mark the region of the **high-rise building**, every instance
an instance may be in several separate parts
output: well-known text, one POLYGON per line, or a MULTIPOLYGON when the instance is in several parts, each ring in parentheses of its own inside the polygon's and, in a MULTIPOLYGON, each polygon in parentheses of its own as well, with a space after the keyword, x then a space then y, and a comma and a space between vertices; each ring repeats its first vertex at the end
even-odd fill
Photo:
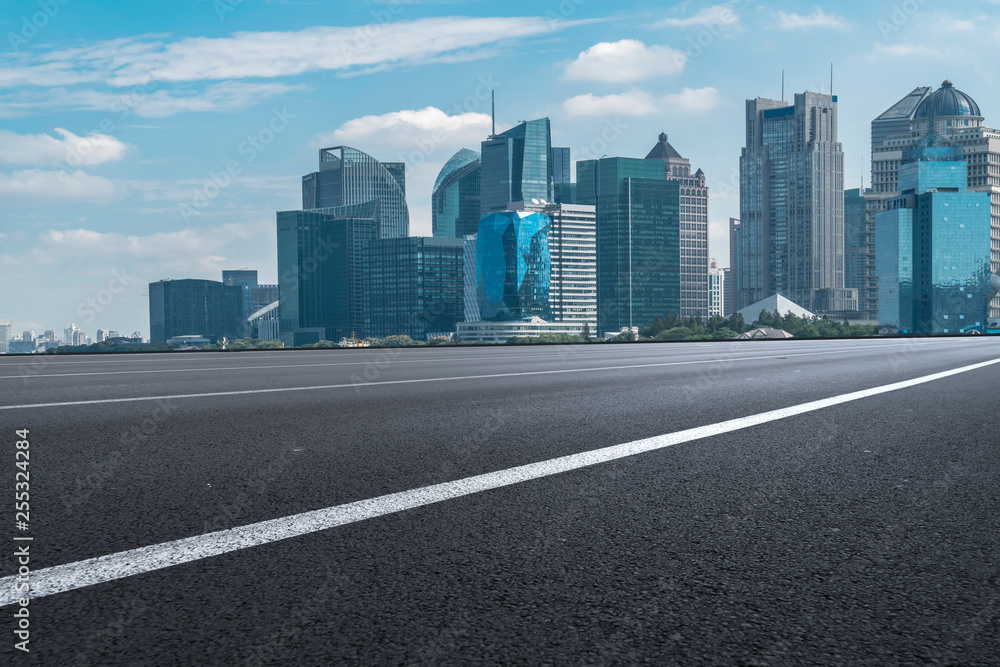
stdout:
POLYGON ((879 280, 879 323, 903 333, 931 334, 965 333, 971 330, 982 331, 987 326, 991 279, 991 227, 990 194, 983 192, 969 192, 967 184, 967 165, 960 147, 933 132, 917 146, 905 152, 899 169, 898 186, 901 194, 886 202, 885 209, 876 215, 876 251, 879 280))
POLYGON ((544 214, 512 211, 488 214, 481 221, 476 237, 476 288, 480 320, 493 321, 509 321, 536 316, 546 320, 551 320, 550 294, 551 274, 551 260, 549 246, 550 221, 544 214))
POLYGON ((550 122, 548 118, 523 122, 499 135, 495 135, 482 142, 481 149, 482 173, 480 218, 490 213, 505 211, 510 202, 535 200, 553 202, 553 173, 550 122))
POLYGON ((95 338, 95 342, 102 342, 106 340, 110 337, 108 331, 103 329, 98 329, 95 338))
POLYGON ((149 284, 150 342, 165 342, 177 336, 200 336, 216 341, 224 337, 231 340, 244 337, 246 333, 246 324, 242 314, 242 287, 229 286, 217 281, 194 279, 164 280, 149 284))
MULTIPOLYGON (((868 226, 873 230, 876 215, 887 208, 888 202, 894 200, 900 192, 900 168, 908 149, 921 145, 932 134, 961 148, 967 167, 967 187, 970 192, 986 192, 991 197, 991 268, 994 273, 1000 272, 1000 130, 987 128, 979 106, 971 96, 955 88, 951 81, 944 81, 939 89, 933 92, 927 87, 917 88, 872 122, 872 192, 869 196, 868 226)), ((991 302, 990 319, 1000 318, 1000 295, 991 302)), ((875 275, 869 275, 870 285, 875 283, 875 275)))
POLYGON ((690 160, 684 157, 670 144, 666 133, 661 133, 656 144, 644 159, 662 161, 665 167, 666 179, 680 183, 681 312, 682 317, 705 317, 709 311, 708 258, 708 215, 709 193, 704 172, 700 168, 692 175, 690 160))
POLYGON ((731 284, 731 269, 728 267, 722 269, 723 279, 723 286, 722 290, 723 296, 723 306, 722 315, 727 318, 731 316, 734 312, 732 307, 733 303, 731 284))
POLYGON ((432 192, 432 228, 434 237, 459 238, 476 233, 480 218, 481 196, 481 162, 479 153, 466 149, 461 149, 450 158, 439 173, 432 192))
POLYGON ((470 323, 479 322, 481 318, 477 291, 478 287, 477 242, 477 233, 463 237, 463 272, 464 296, 463 321, 470 323))
POLYGON ((228 286, 236 286, 242 288, 243 302, 243 319, 245 320, 255 311, 252 307, 252 290, 256 288, 258 284, 258 274, 256 270, 240 269, 242 270, 222 270, 222 282, 228 286))
POLYGON ((8 354, 9 350, 9 345, 12 339, 13 326, 11 320, 0 320, 0 354, 8 354))
POLYGON ((746 143, 740 158, 740 217, 731 259, 734 285, 735 309, 740 309, 778 293, 814 313, 857 311, 857 291, 844 289, 843 154, 837 136, 837 97, 809 92, 795 95, 795 103, 759 98, 746 102, 746 143))
POLYGON ((277 247, 280 302, 281 340, 287 345, 294 346, 364 334, 363 244, 377 239, 380 226, 373 207, 345 207, 359 214, 368 208, 367 214, 356 217, 325 212, 321 210, 278 212, 277 217, 277 247))
POLYGON ((681 279, 680 252, 680 180, 667 180, 664 166, 655 160, 614 157, 577 162, 577 189, 580 204, 596 206, 598 269, 598 326, 600 332, 620 331, 624 328, 650 326, 657 317, 680 312, 681 279))
MULTIPOLYGON (((844 282, 845 288, 858 290, 858 310, 871 320, 876 319, 869 316, 871 307, 871 294, 868 287, 869 256, 872 252, 871 244, 873 243, 868 230, 867 217, 868 200, 865 196, 872 194, 870 189, 855 188, 844 191, 844 261, 845 265, 844 282)), ((874 305, 877 311, 877 296, 874 305)))
POLYGON ((568 184, 572 182, 571 148, 567 147, 552 147, 550 151, 550 160, 552 164, 553 184, 568 184))
POLYGON ((366 336, 383 337, 394 335, 407 335, 416 340, 424 340, 432 333, 452 333, 463 318, 464 279, 463 272, 463 239, 424 237, 411 237, 403 239, 386 239, 372 241, 364 245, 364 330, 366 336))
POLYGON ((709 317, 717 315, 725 316, 726 270, 718 266, 718 261, 713 258, 709 260, 708 269, 709 291, 709 304, 707 313, 709 317))
POLYGON ((597 275, 596 212, 593 206, 515 202, 510 205, 510 210, 536 212, 547 217, 550 223, 548 244, 551 260, 551 277, 549 297, 551 312, 551 322, 575 324, 580 332, 586 324, 593 335, 597 335, 597 275))
POLYGON ((405 165, 401 163, 384 163, 357 149, 345 146, 331 147, 319 150, 319 171, 302 177, 303 210, 338 209, 342 215, 344 208, 369 204, 379 222, 379 238, 399 238, 409 236, 409 217, 405 194, 405 165))

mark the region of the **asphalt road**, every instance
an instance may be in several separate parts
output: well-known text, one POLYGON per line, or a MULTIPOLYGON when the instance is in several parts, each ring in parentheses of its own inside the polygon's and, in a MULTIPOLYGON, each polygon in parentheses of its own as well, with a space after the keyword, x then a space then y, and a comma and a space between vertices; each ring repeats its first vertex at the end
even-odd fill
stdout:
POLYGON ((15 493, 15 429, 30 429, 30 530, 18 532, 11 502, 1 532, 4 577, 18 573, 15 536, 29 536, 32 584, 42 584, 48 569, 107 555, 115 575, 97 585, 74 585, 30 600, 30 654, 14 649, 17 605, 2 607, 0 662, 7 664, 98 665, 290 664, 303 665, 581 665, 585 664, 716 665, 997 665, 1000 640, 1000 364, 728 430, 630 456, 397 510, 378 500, 381 515, 288 538, 197 556, 204 535, 242 526, 260 536, 259 523, 459 480, 587 452, 743 418, 1000 359, 1000 339, 972 338, 932 340, 778 341, 651 345, 351 350, 0 359, 0 437, 6 493, 15 493), (142 560, 123 551, 195 537, 189 562, 128 574, 142 560))

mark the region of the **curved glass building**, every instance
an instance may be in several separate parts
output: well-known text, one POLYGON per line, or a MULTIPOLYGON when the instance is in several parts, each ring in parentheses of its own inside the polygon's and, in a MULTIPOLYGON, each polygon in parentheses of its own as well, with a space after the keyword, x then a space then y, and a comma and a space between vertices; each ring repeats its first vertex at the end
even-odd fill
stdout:
POLYGON ((432 192, 432 214, 433 236, 438 237, 460 238, 476 233, 480 218, 481 192, 481 161, 479 153, 463 148, 451 157, 439 173, 432 192))
POLYGON ((537 316, 547 320, 551 318, 549 299, 551 279, 551 262, 549 244, 550 221, 545 214, 507 211, 484 216, 479 225, 476 241, 476 273, 477 297, 481 319, 487 321, 515 320, 537 316))
POLYGON ((319 171, 302 177, 303 210, 327 209, 373 203, 376 209, 376 218, 379 222, 379 238, 399 238, 409 236, 409 217, 405 194, 405 172, 403 163, 384 163, 357 149, 345 146, 320 149, 319 155, 319 171))

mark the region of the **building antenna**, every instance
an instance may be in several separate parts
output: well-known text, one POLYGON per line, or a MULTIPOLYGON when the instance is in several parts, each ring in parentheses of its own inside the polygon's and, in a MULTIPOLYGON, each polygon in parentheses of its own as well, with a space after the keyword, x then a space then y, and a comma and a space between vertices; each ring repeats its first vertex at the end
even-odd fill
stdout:
POLYGON ((492 110, 491 114, 492 118, 492 131, 491 138, 496 137, 495 126, 495 89, 491 90, 491 94, 492 110))
POLYGON ((781 101, 784 102, 785 100, 785 73, 783 68, 781 74, 781 101))
POLYGON ((830 92, 831 98, 833 95, 834 72, 834 65, 831 61, 830 72, 830 92))

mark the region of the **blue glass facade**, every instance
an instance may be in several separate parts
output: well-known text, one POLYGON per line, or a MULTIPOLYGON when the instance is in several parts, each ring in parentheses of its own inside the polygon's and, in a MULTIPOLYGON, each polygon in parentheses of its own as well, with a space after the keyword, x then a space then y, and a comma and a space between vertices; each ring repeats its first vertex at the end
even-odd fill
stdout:
POLYGON ((379 238, 399 238, 409 236, 409 217, 405 194, 405 165, 401 163, 382 163, 362 151, 346 146, 320 149, 320 171, 302 177, 303 210, 326 209, 371 204, 379 221, 379 238))
POLYGON ((596 206, 597 221, 597 254, 598 326, 600 332, 617 331, 629 326, 648 327, 657 318, 681 311, 680 181, 667 181, 662 161, 615 157, 577 162, 577 186, 579 203, 596 206))
POLYGON ((480 218, 481 196, 481 161, 478 153, 467 149, 462 149, 450 158, 439 173, 432 192, 432 219, 433 237, 459 238, 476 233, 480 218))
POLYGON ((176 336, 199 335, 217 341, 223 337, 233 340, 248 335, 249 329, 243 315, 243 287, 236 285, 227 285, 217 281, 194 279, 164 280, 149 284, 150 332, 150 342, 164 342, 176 336))
POLYGON ((553 201, 553 173, 550 123, 548 117, 522 123, 507 131, 482 142, 481 150, 482 170, 480 215, 502 211, 512 202, 538 200, 553 201))
POLYGON ((900 196, 889 201, 887 210, 880 212, 876 219, 876 258, 879 277, 879 319, 881 324, 897 328, 900 333, 935 334, 952 334, 984 329, 987 321, 990 287, 991 218, 989 193, 967 193, 967 165, 957 148, 935 146, 915 149, 900 169, 900 196))
POLYGON ((481 320, 504 321, 536 316, 547 320, 551 318, 549 299, 551 276, 551 260, 548 240, 550 221, 544 214, 507 211, 485 216, 480 223, 476 240, 476 273, 477 297, 481 320))

